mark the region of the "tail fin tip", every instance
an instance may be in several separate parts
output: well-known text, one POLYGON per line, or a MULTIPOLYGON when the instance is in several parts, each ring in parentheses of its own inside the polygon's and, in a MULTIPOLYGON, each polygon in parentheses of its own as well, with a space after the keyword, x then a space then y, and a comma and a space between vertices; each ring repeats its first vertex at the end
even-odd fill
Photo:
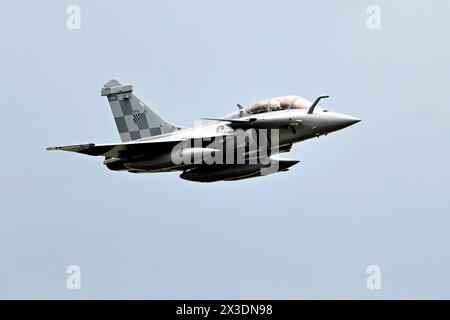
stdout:
POLYGON ((121 86, 122 84, 118 81, 114 79, 109 80, 106 84, 105 82, 104 86, 106 88, 108 88, 117 86, 121 86))

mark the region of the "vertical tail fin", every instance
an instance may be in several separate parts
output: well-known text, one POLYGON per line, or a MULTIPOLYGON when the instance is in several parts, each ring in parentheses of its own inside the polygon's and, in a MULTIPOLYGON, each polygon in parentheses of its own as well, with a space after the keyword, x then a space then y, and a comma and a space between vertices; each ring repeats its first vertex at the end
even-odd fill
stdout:
POLYGON ((132 85, 121 85, 117 80, 111 80, 104 85, 101 91, 101 96, 107 96, 122 142, 125 142, 164 134, 179 130, 179 128, 165 121, 140 100, 132 93, 133 89, 132 85))

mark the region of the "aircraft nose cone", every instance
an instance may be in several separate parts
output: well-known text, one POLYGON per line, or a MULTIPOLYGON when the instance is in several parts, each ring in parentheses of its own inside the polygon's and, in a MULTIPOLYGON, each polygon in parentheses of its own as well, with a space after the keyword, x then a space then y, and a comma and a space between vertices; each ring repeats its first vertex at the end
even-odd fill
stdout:
POLYGON ((336 131, 348 127, 361 121, 360 119, 350 116, 336 113, 336 114, 331 115, 328 119, 328 131, 336 131))

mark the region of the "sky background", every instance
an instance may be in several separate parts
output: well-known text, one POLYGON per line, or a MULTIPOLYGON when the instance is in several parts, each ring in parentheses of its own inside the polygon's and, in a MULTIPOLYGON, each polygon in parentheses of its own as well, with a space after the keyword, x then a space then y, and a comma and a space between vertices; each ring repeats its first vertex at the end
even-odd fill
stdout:
POLYGON ((0 160, 0 298, 122 298, 181 299, 252 298, 256 299, 353 298, 450 298, 450 126, 450 18, 449 1, 140 1, 1 1, 0 5, 0 65, 2 150, 0 160), (180 180, 177 173, 137 175, 109 171, 102 163, 103 159, 64 152, 47 152, 46 146, 120 141, 107 100, 99 95, 101 86, 111 78, 135 85, 135 93, 164 118, 180 126, 190 126, 200 117, 217 117, 236 110, 235 103, 248 104, 260 99, 281 95, 301 95, 311 100, 322 94, 332 95, 322 106, 363 119, 358 124, 336 133, 295 145, 291 153, 282 157, 302 161, 287 173, 236 182, 203 184, 180 180), (66 268, 70 265, 81 266, 81 291, 66 289, 66 268), (68 30, 66 7, 72 3, 81 7, 81 30, 68 30), (381 30, 368 30, 366 9, 373 3, 381 8, 381 30), (367 290, 367 266, 380 266, 382 290, 367 290))

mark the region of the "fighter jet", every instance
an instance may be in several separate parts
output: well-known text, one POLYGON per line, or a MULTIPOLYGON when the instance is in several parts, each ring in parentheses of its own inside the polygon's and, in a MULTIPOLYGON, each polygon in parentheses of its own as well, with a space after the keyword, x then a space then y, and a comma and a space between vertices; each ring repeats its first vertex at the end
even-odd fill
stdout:
POLYGON ((290 151, 294 143, 328 134, 358 123, 360 119, 332 111, 318 106, 319 102, 329 96, 320 96, 312 103, 301 96, 281 96, 259 101, 245 107, 239 104, 236 111, 223 117, 204 118, 207 122, 188 128, 178 127, 164 120, 142 101, 133 94, 133 85, 123 85, 115 80, 109 80, 101 90, 101 95, 107 97, 122 143, 98 144, 90 143, 46 148, 49 150, 63 150, 87 155, 104 157, 104 165, 111 170, 135 173, 170 172, 179 171, 182 179, 199 182, 232 181, 262 176, 287 170, 300 161, 294 160, 280 160, 278 154, 290 151))

